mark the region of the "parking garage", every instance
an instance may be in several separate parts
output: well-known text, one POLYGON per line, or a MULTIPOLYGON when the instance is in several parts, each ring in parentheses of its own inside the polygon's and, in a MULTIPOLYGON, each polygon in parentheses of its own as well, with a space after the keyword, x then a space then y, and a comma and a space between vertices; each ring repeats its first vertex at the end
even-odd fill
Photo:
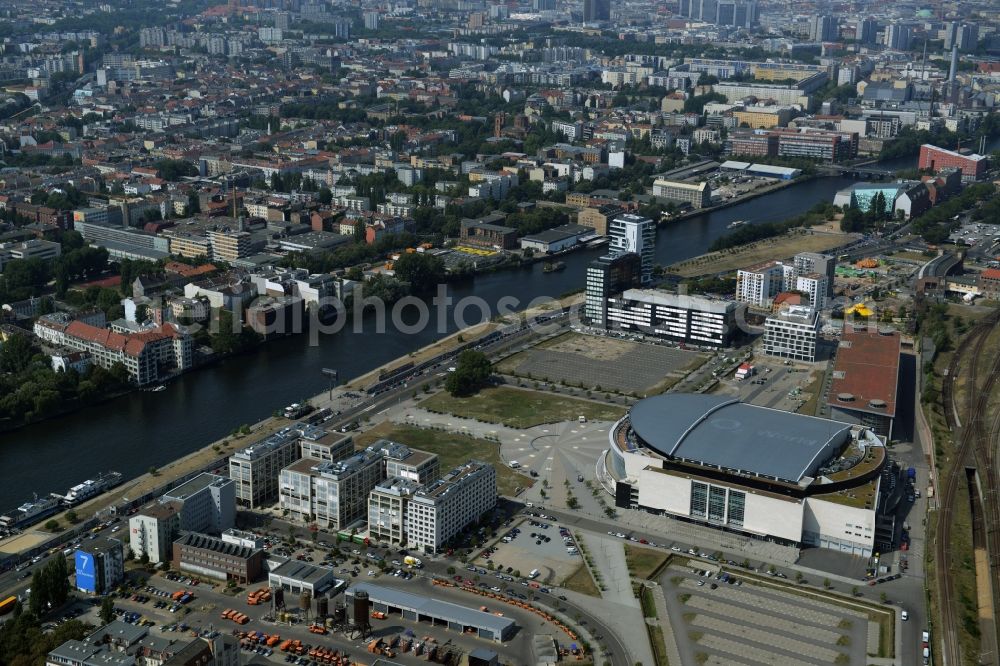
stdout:
POLYGON ((447 627, 452 630, 463 633, 473 633, 482 638, 498 642, 509 640, 514 635, 515 622, 511 619, 459 605, 376 585, 362 583, 352 586, 346 593, 347 607, 353 607, 355 595, 360 591, 367 592, 372 610, 384 612, 389 615, 397 614, 406 619, 418 622, 426 622, 447 627))

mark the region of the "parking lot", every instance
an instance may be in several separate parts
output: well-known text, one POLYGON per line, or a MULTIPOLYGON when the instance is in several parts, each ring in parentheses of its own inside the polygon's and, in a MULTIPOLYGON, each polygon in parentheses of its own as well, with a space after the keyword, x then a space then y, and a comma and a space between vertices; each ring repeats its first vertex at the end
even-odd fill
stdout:
POLYGON ((685 664, 713 662, 732 664, 758 663, 781 664, 866 664, 866 654, 877 653, 879 637, 877 625, 871 623, 864 612, 826 602, 821 598, 809 598, 775 587, 765 587, 740 574, 722 571, 712 563, 693 560, 688 564, 678 562, 670 565, 660 581, 666 598, 669 620, 685 664))
POLYGON ((499 364, 500 371, 519 376, 596 389, 610 390, 623 393, 646 393, 665 381, 671 373, 679 377, 698 358, 698 353, 658 344, 644 343, 612 336, 593 336, 574 332, 560 336, 538 346, 515 355, 499 364))
MULTIPOLYGON (((808 390, 818 373, 822 372, 823 364, 790 363, 786 366, 781 358, 768 358, 766 362, 755 362, 756 374, 743 380, 737 380, 731 375, 720 377, 718 392, 736 396, 744 403, 796 412, 810 397, 808 390)), ((818 384, 813 390, 822 390, 818 384)))
POLYGON ((559 526, 545 519, 530 519, 513 526, 506 534, 510 541, 499 540, 493 547, 494 551, 485 558, 481 557, 476 563, 484 567, 491 558, 497 570, 505 574, 519 572, 523 576, 528 576, 530 572, 537 569, 539 573, 536 580, 542 584, 558 584, 573 573, 580 566, 581 560, 575 540, 568 531, 561 532, 559 526))
MULTIPOLYGON (((364 639, 354 634, 331 629, 325 636, 309 632, 310 619, 293 615, 290 622, 277 623, 270 618, 270 604, 251 606, 246 603, 246 590, 234 595, 220 587, 203 584, 193 585, 191 580, 170 581, 158 574, 153 576, 134 593, 115 599, 116 618, 131 624, 146 626, 151 635, 169 639, 186 637, 186 632, 218 632, 227 633, 258 631, 268 636, 280 635, 281 641, 298 638, 307 650, 318 645, 368 661, 367 644, 374 638, 412 637, 414 643, 434 644, 439 647, 466 653, 478 647, 497 651, 504 662, 527 663, 530 649, 528 642, 515 640, 502 644, 449 630, 443 626, 391 616, 387 620, 372 619, 372 636, 364 639), (219 617, 224 609, 234 609, 248 616, 249 620, 245 625, 239 625, 219 617), (170 611, 173 594, 183 591, 191 593, 193 597, 174 612, 170 611), (162 608, 156 608, 156 602, 165 600, 171 603, 162 608)), ((476 609, 482 604, 480 598, 459 590, 432 586, 428 580, 418 577, 405 581, 400 577, 380 575, 372 580, 378 584, 449 601, 476 609)), ((270 646, 243 641, 242 651, 246 661, 252 653, 276 663, 293 663, 316 666, 306 653, 304 660, 280 650, 277 640, 270 646)), ((505 605, 502 611, 517 622, 522 631, 545 632, 537 616, 505 605)), ((80 620, 99 626, 99 604, 81 601, 74 606, 81 611, 80 620)), ((396 650, 395 661, 406 664, 427 663, 426 653, 420 656, 396 650)))

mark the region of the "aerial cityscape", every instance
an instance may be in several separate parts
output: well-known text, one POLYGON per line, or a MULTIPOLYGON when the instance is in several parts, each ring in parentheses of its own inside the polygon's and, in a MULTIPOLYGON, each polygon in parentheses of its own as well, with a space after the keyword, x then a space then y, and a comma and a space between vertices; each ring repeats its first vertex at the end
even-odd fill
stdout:
POLYGON ((990 0, 906 3, 748 0, 222 0, 0 1, 0 666, 386 666, 434 663, 458 666, 824 666, 1000 665, 1000 5, 990 0))

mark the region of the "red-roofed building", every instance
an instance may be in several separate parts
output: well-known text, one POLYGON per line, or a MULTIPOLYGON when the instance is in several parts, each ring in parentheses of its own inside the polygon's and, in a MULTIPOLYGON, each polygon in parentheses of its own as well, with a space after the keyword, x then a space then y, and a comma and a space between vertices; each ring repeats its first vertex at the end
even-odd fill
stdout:
POLYGON ((78 320, 69 323, 62 331, 49 331, 60 338, 52 342, 77 350, 88 352, 95 364, 108 369, 119 363, 125 367, 132 381, 141 386, 156 382, 163 378, 172 367, 183 371, 192 365, 192 337, 168 324, 144 332, 126 334, 95 326, 78 320))
POLYGON ((833 379, 827 401, 833 419, 868 426, 880 436, 891 437, 898 390, 898 376, 901 344, 899 332, 870 327, 866 325, 857 327, 847 324, 838 347, 833 373, 833 379))
POLYGON ((983 298, 991 300, 996 300, 1000 299, 1000 269, 989 268, 983 271, 977 279, 977 285, 983 298))

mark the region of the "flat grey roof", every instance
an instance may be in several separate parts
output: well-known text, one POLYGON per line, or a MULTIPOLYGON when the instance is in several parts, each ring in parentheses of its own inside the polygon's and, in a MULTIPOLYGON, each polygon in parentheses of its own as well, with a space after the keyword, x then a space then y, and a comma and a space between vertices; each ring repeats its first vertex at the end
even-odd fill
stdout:
POLYGON ((305 562, 290 559, 271 571, 269 573, 277 576, 292 579, 296 581, 313 585, 323 582, 334 574, 332 569, 321 567, 305 562))
POLYGON ((216 483, 223 485, 229 483, 234 483, 231 479, 207 472, 204 472, 191 479, 164 494, 163 498, 183 500, 208 487, 216 483))
POLYGON ((512 619, 495 615, 449 602, 434 599, 386 587, 364 583, 352 585, 347 594, 352 596, 359 591, 367 592, 371 601, 412 611, 446 621, 487 630, 503 637, 515 624, 512 619))
POLYGON ((670 458, 678 458, 698 463, 797 483, 807 476, 811 476, 820 465, 839 451, 850 436, 850 425, 829 420, 740 403, 738 399, 708 395, 679 393, 659 395, 639 401, 630 410, 631 429, 650 448, 670 458))

